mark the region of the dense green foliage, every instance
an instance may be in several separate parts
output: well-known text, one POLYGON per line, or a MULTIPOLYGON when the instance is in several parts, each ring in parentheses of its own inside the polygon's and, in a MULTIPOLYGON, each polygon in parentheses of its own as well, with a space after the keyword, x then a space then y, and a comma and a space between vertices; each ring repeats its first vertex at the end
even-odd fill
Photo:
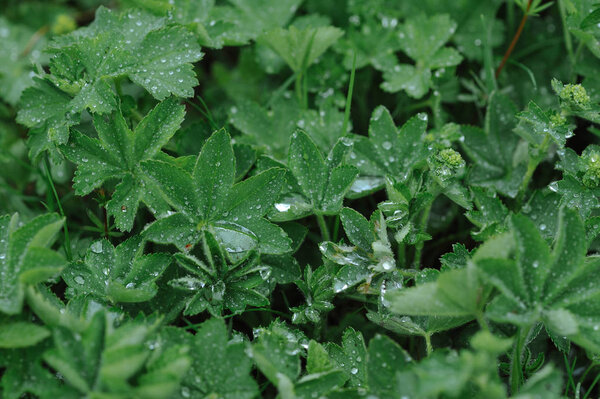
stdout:
POLYGON ((81 0, 29 1, 4 0, 0 16, 0 398, 158 398, 382 398, 591 398, 600 394, 600 166, 600 5, 594 0, 331 0, 81 0))

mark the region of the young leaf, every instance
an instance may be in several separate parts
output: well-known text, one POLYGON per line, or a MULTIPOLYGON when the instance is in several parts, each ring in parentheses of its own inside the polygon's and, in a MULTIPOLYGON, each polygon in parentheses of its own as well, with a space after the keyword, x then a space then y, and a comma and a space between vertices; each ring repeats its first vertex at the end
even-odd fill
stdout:
POLYGON ((296 324, 301 324, 309 322, 317 324, 321 322, 324 315, 333 309, 333 305, 330 301, 334 298, 334 293, 332 289, 332 277, 329 269, 325 266, 321 266, 313 271, 309 265, 304 270, 304 274, 303 279, 298 279, 294 282, 306 299, 307 304, 289 308, 293 313, 292 322, 296 324))
POLYGON ((193 294, 188 300, 185 314, 194 315, 207 309, 212 314, 219 317, 226 308, 235 313, 241 313, 248 306, 262 307, 268 305, 269 301, 265 294, 265 279, 271 274, 268 266, 260 264, 256 252, 249 253, 238 261, 234 262, 228 262, 221 246, 210 232, 204 231, 202 240, 203 252, 203 260, 189 254, 177 253, 175 257, 180 266, 193 275, 171 280, 170 285, 193 294))

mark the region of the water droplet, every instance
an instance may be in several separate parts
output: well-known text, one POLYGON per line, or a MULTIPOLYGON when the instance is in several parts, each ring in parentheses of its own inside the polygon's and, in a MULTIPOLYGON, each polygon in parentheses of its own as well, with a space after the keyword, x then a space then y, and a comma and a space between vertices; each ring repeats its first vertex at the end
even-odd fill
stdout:
POLYGON ((97 241, 93 243, 92 244, 90 247, 91 251, 98 254, 103 252, 102 243, 101 241, 97 241))
POLYGON ((74 277, 74 281, 78 284, 83 285, 85 283, 85 279, 81 276, 79 275, 74 277))
POLYGON ((280 203, 276 203, 278 204, 275 204, 275 208, 280 212, 285 212, 289 210, 291 208, 291 204, 280 203))

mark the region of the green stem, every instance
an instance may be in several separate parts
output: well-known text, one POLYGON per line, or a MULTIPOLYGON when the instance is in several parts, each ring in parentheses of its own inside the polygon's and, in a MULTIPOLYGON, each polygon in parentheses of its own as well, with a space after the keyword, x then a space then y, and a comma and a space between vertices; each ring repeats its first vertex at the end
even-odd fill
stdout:
POLYGON ((426 345, 426 349, 427 357, 429 357, 433 351, 433 349, 431 341, 431 335, 429 334, 424 334, 425 341, 426 345))
POLYGON ((558 0, 558 5, 562 23, 563 33, 565 46, 571 63, 571 67, 574 68, 575 64, 572 39, 569 31, 566 19, 567 19, 567 16, 565 4, 565 0, 558 0))
POLYGON ((296 74, 295 88, 297 99, 300 106, 304 103, 302 96, 303 96, 302 89, 302 72, 300 72, 296 74))
POLYGON ((583 399, 587 399, 589 396, 593 391, 594 386, 597 384, 600 379, 600 374, 598 374, 595 378, 592 383, 589 387, 584 396, 583 399))
POLYGON ((132 108, 129 111, 136 121, 139 122, 143 119, 143 115, 137 110, 132 108))
POLYGON ((443 124, 443 117, 441 103, 441 94, 435 89, 431 98, 432 99, 431 104, 431 108, 434 120, 434 128, 441 128, 443 124))
POLYGON ((398 242, 397 253, 397 259, 396 261, 399 268, 404 268, 407 266, 406 263, 406 247, 404 243, 400 242, 399 244, 398 242))
POLYGON ((481 329, 485 331, 489 331, 489 326, 484 316, 483 311, 480 311, 477 315, 477 321, 481 329))
POLYGON ((339 237, 339 228, 341 223, 339 215, 336 215, 334 222, 333 229, 333 242, 337 242, 339 237))
MULTIPOLYGON (((418 227, 419 230, 422 231, 426 230, 430 213, 435 196, 426 206, 421 216, 418 227)), ((424 242, 422 241, 416 245, 415 250, 415 254, 413 262, 413 267, 420 270, 421 263, 421 259, 422 251, 424 246, 424 242)))
POLYGON ((270 108, 271 106, 275 101, 277 99, 283 94, 295 79, 297 74, 293 74, 279 87, 274 91, 273 95, 270 96, 265 106, 266 108, 270 108))
POLYGON ((323 215, 319 213, 318 213, 314 216, 316 216, 319 227, 321 232, 322 238, 325 241, 330 241, 330 235, 323 215))
POLYGON ((344 120, 343 124, 342 135, 346 134, 349 121, 350 117, 351 104, 353 93, 355 77, 356 65, 356 51, 354 51, 353 57, 353 61, 348 91, 346 101, 344 115, 344 120))
POLYGON ((52 179, 50 171, 50 166, 47 154, 46 156, 44 165, 48 184, 51 189, 59 211, 60 215, 65 219, 63 224, 64 236, 64 245, 65 253, 69 262, 72 260, 71 246, 66 218, 62 205, 52 179))
POLYGON ((528 337, 534 326, 533 325, 526 327, 520 327, 517 336, 514 346, 510 367, 510 372, 511 394, 513 396, 517 394, 524 380, 523 373, 523 366, 521 362, 522 360, 528 337))
MULTIPOLYGON (((575 52, 573 59, 573 65, 575 65, 578 61, 582 50, 584 46, 584 45, 583 41, 580 41, 575 52)), ((571 73, 570 80, 572 83, 576 83, 577 75, 574 66, 571 73)))

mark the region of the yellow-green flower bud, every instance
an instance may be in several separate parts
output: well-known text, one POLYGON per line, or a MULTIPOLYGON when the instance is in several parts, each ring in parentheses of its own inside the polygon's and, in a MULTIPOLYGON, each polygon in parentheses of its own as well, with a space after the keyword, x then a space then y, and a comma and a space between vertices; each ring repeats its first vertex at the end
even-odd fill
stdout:
POLYGON ((562 89, 559 94, 561 100, 579 108, 587 108, 590 103, 590 98, 585 89, 582 85, 578 84, 566 84, 562 89))

